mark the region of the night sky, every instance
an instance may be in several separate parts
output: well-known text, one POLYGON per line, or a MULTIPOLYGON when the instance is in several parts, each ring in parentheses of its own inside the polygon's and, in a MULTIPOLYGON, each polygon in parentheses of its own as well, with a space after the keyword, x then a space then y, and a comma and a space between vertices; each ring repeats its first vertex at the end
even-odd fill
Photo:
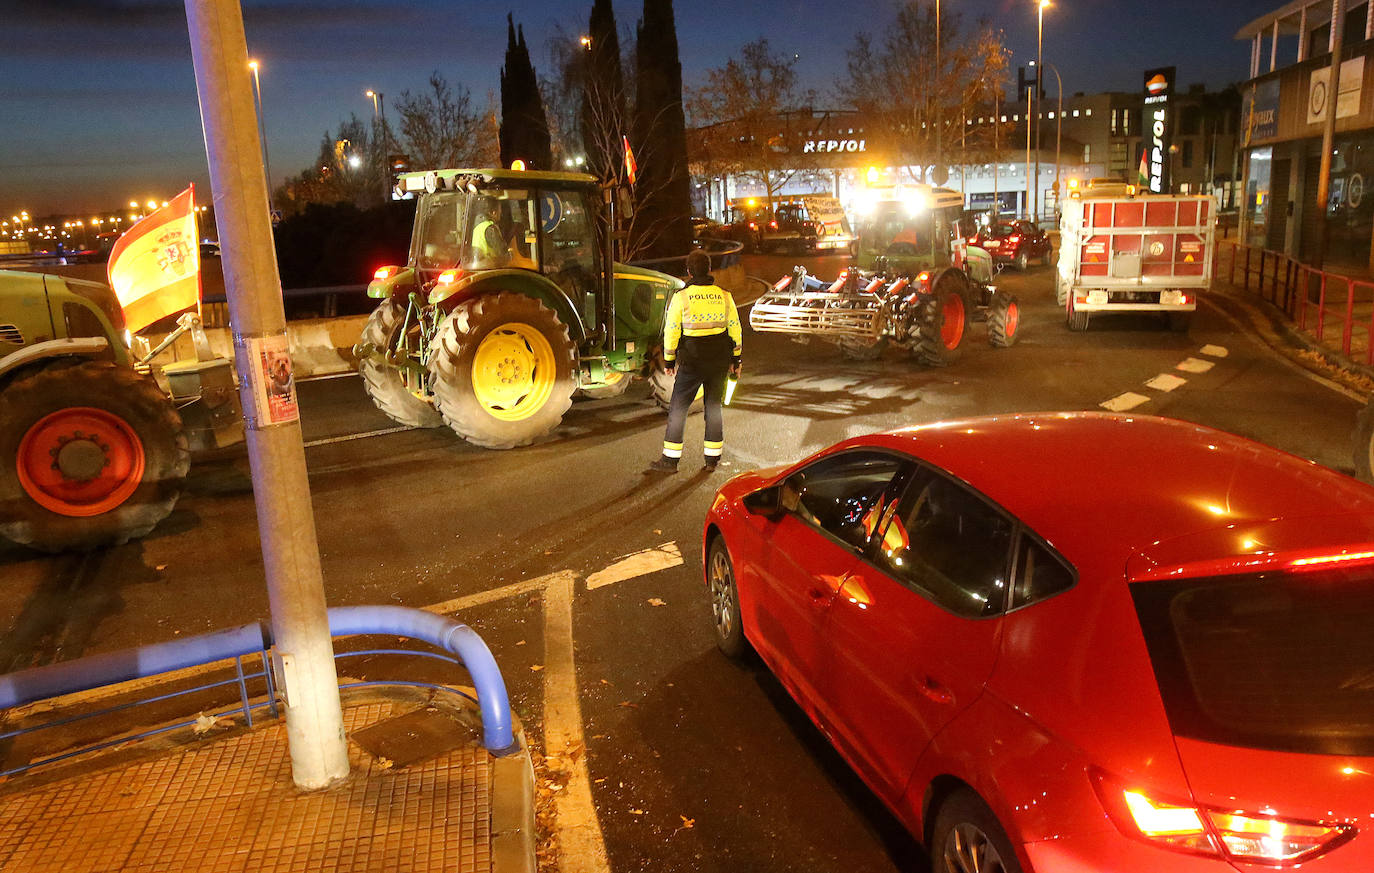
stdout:
MULTIPOLYGON (((0 214, 84 213, 120 208, 130 200, 167 199, 190 182, 206 187, 208 176, 183 4, 158 0, 0 0, 0 119, 0 214)), ((592 3, 544 0, 398 2, 243 0, 249 54, 259 59, 273 183, 297 174, 313 160, 322 138, 352 113, 365 120, 373 111, 365 89, 379 90, 390 104, 404 90, 423 91, 433 71, 470 88, 477 105, 497 96, 508 10, 522 23, 539 73, 548 65, 546 41, 560 22, 568 33, 581 33, 592 3)), ((1273 0, 1057 0, 1045 14, 1044 55, 1064 76, 1065 93, 1140 89, 1143 68, 1176 64, 1180 87, 1200 81, 1215 89, 1248 75, 1248 45, 1232 38, 1245 23, 1283 4, 1273 0)), ((878 31, 899 5, 897 0, 678 0, 675 4, 685 83, 690 87, 752 39, 768 37, 776 49, 798 54, 803 83, 821 93, 818 106, 837 106, 830 92, 856 30, 878 31)), ((943 0, 944 12, 962 11, 968 21, 985 15, 1004 30, 1014 67, 1034 58, 1036 22, 1034 0, 943 0)), ((623 34, 640 16, 640 0, 614 4, 623 34)))

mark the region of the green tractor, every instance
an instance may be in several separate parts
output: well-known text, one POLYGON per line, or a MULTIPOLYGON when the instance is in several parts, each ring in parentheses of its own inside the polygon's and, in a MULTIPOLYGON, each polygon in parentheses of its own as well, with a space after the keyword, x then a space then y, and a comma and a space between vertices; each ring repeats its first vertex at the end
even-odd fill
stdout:
POLYGON ((602 188, 593 177, 575 173, 448 169, 400 175, 399 190, 419 198, 407 265, 379 269, 366 293, 380 301, 354 349, 367 393, 381 410, 398 423, 418 427, 448 427, 474 445, 503 449, 526 445, 556 429, 576 393, 595 398, 620 395, 637 375, 649 378, 655 400, 666 406, 673 387, 661 361, 661 337, 667 302, 684 283, 671 276, 614 262, 614 189, 602 188))
POLYGON ((171 512, 188 471, 192 450, 242 441, 242 423, 228 360, 208 360, 208 346, 193 316, 187 314, 177 335, 190 329, 206 359, 164 366, 172 397, 133 358, 122 310, 112 290, 103 284, 32 272, 0 271, 0 536, 43 551, 81 550, 122 543, 145 534, 171 512))

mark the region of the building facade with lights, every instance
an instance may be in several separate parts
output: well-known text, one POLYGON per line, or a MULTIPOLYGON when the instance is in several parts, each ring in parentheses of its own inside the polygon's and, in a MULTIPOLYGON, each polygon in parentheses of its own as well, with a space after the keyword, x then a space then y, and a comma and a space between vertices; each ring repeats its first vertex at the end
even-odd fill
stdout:
MULTIPOLYGON (((1025 217, 1038 209, 1043 222, 1055 220, 1057 190, 1066 189, 1069 179, 1114 178, 1135 183, 1142 149, 1143 91, 1045 96, 1039 115, 1039 148, 1027 151, 1026 142, 1036 125, 1028 123, 1025 103, 988 106, 963 120, 968 136, 946 142, 947 187, 962 191, 969 209, 989 209, 997 201, 1003 214, 1025 217), (997 148, 966 148, 966 141, 990 142, 992 124, 998 123, 997 148), (1036 173, 1038 160, 1039 184, 1036 194, 1028 183, 1036 173)), ((900 186, 931 178, 933 167, 906 167, 891 158, 897 153, 859 112, 806 109, 781 115, 768 142, 782 165, 795 170, 774 196, 783 199, 811 193, 833 194, 848 211, 872 169, 885 185, 900 186)), ((1169 108, 1176 149, 1170 158, 1174 191, 1217 194, 1223 210, 1236 208, 1239 198, 1239 94, 1233 91, 1211 94, 1196 85, 1174 96, 1169 108)), ((695 211, 713 220, 728 221, 731 201, 767 196, 761 181, 747 173, 712 171, 710 135, 704 128, 688 133, 695 211)))
POLYGON ((1374 12, 1368 2, 1294 0, 1244 25, 1235 36, 1251 44, 1249 78, 1243 86, 1243 147, 1245 187, 1242 233, 1249 244, 1284 253, 1310 264, 1319 260, 1321 225, 1325 224, 1326 248, 1322 262, 1329 267, 1374 269, 1374 158, 1374 12), (1323 128, 1334 103, 1335 130, 1326 203, 1319 202, 1323 128), (1331 26, 1337 7, 1343 10, 1341 63, 1336 88, 1331 88, 1333 50, 1338 35, 1331 26))

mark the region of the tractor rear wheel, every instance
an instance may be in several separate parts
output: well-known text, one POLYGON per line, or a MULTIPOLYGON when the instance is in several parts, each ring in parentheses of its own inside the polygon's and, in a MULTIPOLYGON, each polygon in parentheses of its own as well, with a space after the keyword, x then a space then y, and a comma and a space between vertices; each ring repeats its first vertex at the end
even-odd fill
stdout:
POLYGON ((122 543, 146 534, 172 511, 189 468, 190 456, 182 422, 172 403, 152 379, 110 362, 88 361, 68 366, 50 366, 16 379, 0 393, 0 535, 42 551, 85 550, 122 543))
POLYGON ((1019 338, 1019 302, 1014 295, 995 294, 989 308, 988 319, 988 341, 993 347, 1006 348, 1014 344, 1019 338))
MULTIPOLYGON (((361 359, 358 366, 365 390, 376 406, 394 421, 410 427, 429 428, 441 427, 445 423, 439 413, 427 399, 426 375, 417 358, 406 357, 398 366, 370 357, 361 359)), ((412 351, 418 357, 420 337, 419 324, 409 325, 404 338, 399 335, 406 308, 389 299, 382 302, 369 317, 362 332, 361 340, 383 355, 412 351), (397 350, 403 339, 406 350, 397 350)))
POLYGON ((946 366, 955 362, 963 355, 968 322, 968 308, 961 284, 953 275, 948 275, 937 284, 930 299, 924 302, 922 311, 919 315, 918 342, 914 350, 916 356, 923 363, 930 366, 946 366))
POLYGON ((515 293, 486 294, 458 305, 441 324, 432 345, 429 363, 435 403, 445 422, 461 437, 477 445, 500 450, 526 445, 556 428, 571 404, 577 351, 566 326, 553 311, 531 296, 515 293))
MULTIPOLYGON (((649 371, 648 380, 651 390, 651 396, 656 405, 665 410, 670 408, 672 395, 675 384, 675 373, 671 375, 664 368, 660 353, 654 356, 649 371)), ((700 412, 704 409, 704 389, 699 389, 689 409, 689 414, 700 412)))
POLYGON ((593 400, 616 398, 624 394, 632 383, 634 379, 628 374, 617 371, 613 371, 607 374, 607 381, 593 386, 579 388, 580 395, 593 400))

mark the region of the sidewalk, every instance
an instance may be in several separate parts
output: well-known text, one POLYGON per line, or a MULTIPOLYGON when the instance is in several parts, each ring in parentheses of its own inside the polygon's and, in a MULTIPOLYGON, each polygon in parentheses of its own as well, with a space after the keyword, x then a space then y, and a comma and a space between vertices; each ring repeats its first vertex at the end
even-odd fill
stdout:
POLYGON ((215 723, 199 736, 191 729, 144 740, 0 781, 0 871, 7 873, 105 873, 109 871, 311 871, 460 871, 464 873, 531 873, 534 869, 533 775, 522 735, 517 731, 518 753, 496 759, 482 746, 480 720, 474 703, 463 709, 431 701, 414 689, 344 690, 344 721, 349 740, 350 776, 332 788, 306 794, 292 784, 284 720, 268 719, 255 728, 215 723))

